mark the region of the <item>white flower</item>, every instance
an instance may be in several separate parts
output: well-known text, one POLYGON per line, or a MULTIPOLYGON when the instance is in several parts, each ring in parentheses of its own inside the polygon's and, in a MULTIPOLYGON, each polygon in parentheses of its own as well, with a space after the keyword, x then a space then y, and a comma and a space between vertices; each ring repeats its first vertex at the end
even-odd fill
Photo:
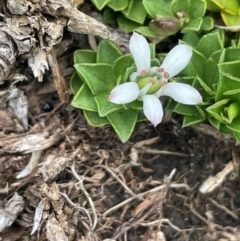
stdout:
POLYGON ((163 109, 159 97, 164 96, 168 96, 172 98, 176 101, 183 104, 192 105, 202 102, 202 98, 199 92, 191 86, 186 84, 173 82, 168 83, 168 79, 176 75, 184 69, 190 61, 192 54, 192 49, 189 45, 182 44, 175 46, 167 55, 160 67, 151 67, 150 64, 151 59, 150 56, 150 48, 145 38, 137 33, 134 33, 130 40, 130 46, 129 44, 130 51, 133 56, 137 69, 130 77, 131 82, 127 82, 117 86, 112 90, 109 96, 109 101, 118 104, 124 104, 129 103, 139 98, 143 101, 143 111, 145 115, 154 126, 158 125, 161 121, 163 116, 163 109), (147 93, 156 78, 161 80, 161 86, 155 93, 149 94, 147 93), (138 79, 147 75, 151 81, 140 89, 137 83, 138 79))

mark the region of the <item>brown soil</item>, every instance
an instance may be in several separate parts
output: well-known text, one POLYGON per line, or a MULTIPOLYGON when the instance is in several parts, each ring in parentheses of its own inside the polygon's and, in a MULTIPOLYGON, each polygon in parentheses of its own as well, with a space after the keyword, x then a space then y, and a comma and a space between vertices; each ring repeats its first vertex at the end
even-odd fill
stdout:
MULTIPOLYGON (((132 138, 125 145, 120 142, 110 127, 96 129, 87 125, 80 110, 76 110, 67 104, 59 104, 55 94, 49 97, 55 108, 50 112, 42 112, 37 116, 32 116, 35 124, 30 128, 40 134, 47 130, 44 143, 51 142, 51 146, 42 153, 41 163, 35 168, 31 175, 19 180, 15 179, 16 173, 23 169, 28 162, 30 155, 19 152, 9 151, 2 152, 0 159, 1 173, 1 189, 2 207, 7 204, 7 200, 11 199, 16 191, 23 198, 24 206, 13 224, 2 233, 2 240, 45 240, 47 235, 49 240, 60 240, 59 230, 64 231, 66 239, 61 240, 102 240, 106 239, 135 241, 136 240, 163 240, 155 237, 162 235, 168 240, 239 240, 239 184, 236 151, 234 157, 234 167, 231 173, 223 178, 222 183, 214 183, 212 193, 201 194, 198 189, 210 175, 214 176, 223 169, 232 159, 232 152, 235 148, 233 139, 216 138, 190 128, 182 129, 180 123, 173 118, 154 129, 149 123, 138 124, 132 138), (38 231, 34 235, 30 236, 34 219, 34 213, 40 202, 43 207, 43 214, 39 221, 38 231), (176 171, 171 180, 166 178, 176 167, 176 171), (49 236, 54 229, 56 233, 49 236)), ((50 100, 41 98, 35 108, 42 109, 45 102, 50 100)), ((13 135, 23 142, 26 134, 13 135)), ((33 147, 37 143, 29 143, 29 153, 33 147)), ((10 150, 11 144, 2 148, 10 150)))

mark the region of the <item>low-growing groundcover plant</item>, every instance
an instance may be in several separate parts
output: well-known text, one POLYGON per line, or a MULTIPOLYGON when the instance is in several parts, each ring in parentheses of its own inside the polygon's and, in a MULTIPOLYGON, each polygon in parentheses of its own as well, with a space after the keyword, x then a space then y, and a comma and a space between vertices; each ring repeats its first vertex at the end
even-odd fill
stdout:
MULTIPOLYGON (((98 10, 102 10, 103 19, 106 24, 116 24, 122 28, 126 33, 130 33, 136 31, 147 37, 151 37, 156 42, 157 42, 180 31, 184 33, 191 31, 195 31, 199 32, 213 29, 213 19, 206 15, 208 3, 204 0, 90 0, 98 10)), ((226 7, 228 3, 223 6, 226 7)))
POLYGON ((233 39, 230 44, 225 41, 226 33, 221 30, 215 30, 205 34, 200 37, 196 32, 188 33, 184 35, 181 41, 182 42, 189 45, 193 48, 193 55, 189 63, 181 73, 188 82, 194 87, 198 89, 201 93, 203 100, 201 104, 194 106, 186 106, 171 100, 167 107, 171 111, 184 115, 183 126, 188 126, 203 122, 207 120, 210 124, 217 128, 222 134, 233 134, 239 144, 240 142, 240 61, 240 43, 239 39, 233 39), (228 44, 231 46, 226 47, 224 46, 228 44))
POLYGON ((229 1, 221 0, 206 0, 207 5, 207 9, 208 9, 213 12, 220 12, 221 16, 222 19, 226 26, 227 26, 226 29, 232 29, 239 30, 240 28, 240 13, 239 15, 240 1, 238 0, 227 0, 229 1))
MULTIPOLYGON (((75 52, 74 57, 76 72, 71 79, 71 87, 75 96, 73 100, 72 105, 83 110, 84 115, 90 125, 99 127, 106 125, 112 126, 122 142, 126 142, 130 137, 137 122, 149 120, 155 126, 161 122, 164 113, 160 100, 160 96, 170 96, 167 109, 183 116, 183 127, 203 122, 207 122, 224 134, 233 134, 239 144, 240 142, 240 41, 239 33, 234 33, 239 27, 239 11, 235 11, 240 7, 240 0, 231 0, 227 3, 223 0, 141 0, 147 14, 146 17, 151 19, 148 26, 146 21, 135 29, 136 31, 131 37, 129 46, 131 54, 124 54, 110 41, 104 40, 100 43, 96 52, 88 50, 79 50, 75 52), (137 33, 149 37, 154 43, 170 35, 174 35, 177 31, 181 33, 179 43, 167 55, 161 54, 155 55, 155 44, 148 44, 145 38, 137 33), (224 21, 227 26, 222 26, 212 30, 214 21, 218 23, 220 18, 224 21), (171 29, 169 22, 176 23, 180 21, 177 28, 171 29), (220 14, 212 14, 213 11, 220 11, 220 14), (230 32, 222 31, 229 28, 230 32)), ((113 6, 113 4, 132 3, 132 0, 116 1, 96 1, 113 6)), ((128 9, 132 9, 133 5, 129 5, 128 9)))
POLYGON ((73 106, 83 109, 83 112, 89 124, 95 126, 101 126, 111 124, 115 131, 118 135, 122 142, 126 142, 130 137, 134 129, 136 122, 148 119, 154 126, 158 125, 161 121, 163 116, 163 111, 160 99, 161 96, 168 96, 185 105, 195 105, 202 102, 202 98, 198 90, 186 83, 181 83, 168 80, 180 73, 188 64, 192 56, 192 47, 185 44, 180 44, 174 47, 167 55, 161 64, 155 56, 155 50, 154 45, 149 45, 144 37, 135 32, 131 37, 129 46, 131 54, 123 55, 116 46, 107 40, 103 40, 99 45, 97 52, 86 50, 80 50, 75 52, 74 59, 76 71, 71 80, 71 87, 75 96, 72 102, 73 106))

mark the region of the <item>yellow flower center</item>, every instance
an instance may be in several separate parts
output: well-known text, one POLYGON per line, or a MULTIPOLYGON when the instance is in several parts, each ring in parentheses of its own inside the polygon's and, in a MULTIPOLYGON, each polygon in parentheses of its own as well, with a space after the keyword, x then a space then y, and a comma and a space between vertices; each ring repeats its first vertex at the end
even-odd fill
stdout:
POLYGON ((147 85, 147 84, 151 83, 152 85, 147 92, 147 94, 151 94, 157 91, 161 86, 161 82, 156 76, 154 77, 146 77, 142 78, 138 81, 138 85, 140 89, 141 89, 147 85))

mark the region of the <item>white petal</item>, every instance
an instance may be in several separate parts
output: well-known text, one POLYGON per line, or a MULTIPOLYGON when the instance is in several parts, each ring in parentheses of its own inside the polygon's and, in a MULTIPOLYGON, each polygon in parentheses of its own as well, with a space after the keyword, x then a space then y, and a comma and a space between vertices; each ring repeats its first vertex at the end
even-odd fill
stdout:
POLYGON ((146 95, 142 97, 143 103, 143 111, 145 115, 151 123, 155 126, 156 126, 161 122, 163 115, 163 111, 161 103, 159 99, 154 95, 146 95))
POLYGON ((186 67, 190 60, 192 56, 192 49, 190 46, 183 44, 181 44, 176 46, 168 53, 161 66, 162 69, 163 67, 165 71, 169 73, 170 77, 172 77, 176 75, 180 72, 186 67))
POLYGON ((150 68, 150 49, 147 40, 141 35, 135 32, 134 32, 130 40, 129 48, 132 55, 133 55, 134 61, 137 67, 137 72, 141 73, 142 70, 144 70, 148 71, 150 68))
POLYGON ((137 99, 140 91, 138 85, 134 82, 126 82, 126 83, 116 86, 111 92, 108 99, 109 101, 114 103, 117 104, 124 104, 129 103, 137 99))
POLYGON ((147 91, 151 88, 152 84, 153 83, 148 83, 147 85, 143 87, 140 91, 139 96, 141 99, 145 94, 146 96, 147 91))
POLYGON ((194 105, 198 103, 202 102, 202 97, 198 91, 193 87, 187 84, 172 82, 174 83, 169 83, 159 89, 161 90, 154 94, 158 97, 163 96, 169 96, 179 103, 190 105, 194 105))
POLYGON ((136 80, 137 76, 141 75, 137 72, 135 72, 131 74, 130 77, 130 81, 133 82, 137 82, 137 78, 136 80))

